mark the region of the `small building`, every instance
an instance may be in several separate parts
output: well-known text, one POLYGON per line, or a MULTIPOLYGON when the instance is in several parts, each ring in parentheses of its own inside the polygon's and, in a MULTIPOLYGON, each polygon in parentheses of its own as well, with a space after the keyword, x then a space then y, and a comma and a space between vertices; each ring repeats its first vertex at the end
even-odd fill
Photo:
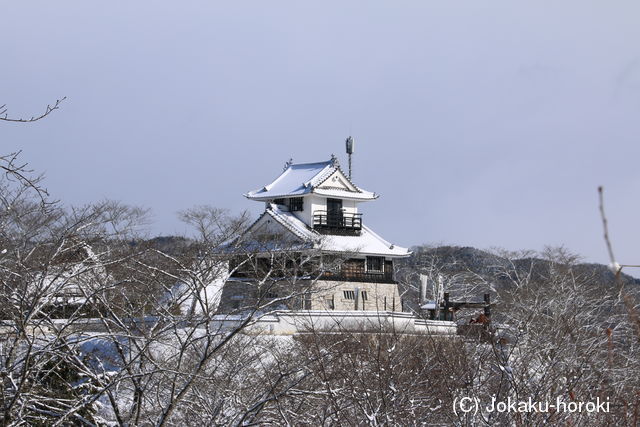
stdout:
POLYGON ((376 193, 359 188, 341 168, 337 159, 333 155, 329 160, 315 163, 299 163, 287 162, 282 173, 270 183, 244 195, 250 200, 264 203, 265 211, 232 246, 235 250, 244 254, 250 253, 252 257, 240 257, 230 264, 230 276, 224 287, 218 312, 228 313, 271 302, 271 307, 290 310, 383 311, 402 311, 402 304, 394 274, 394 261, 410 255, 408 249, 389 242, 373 231, 360 207, 365 202, 375 201, 379 197, 376 193))

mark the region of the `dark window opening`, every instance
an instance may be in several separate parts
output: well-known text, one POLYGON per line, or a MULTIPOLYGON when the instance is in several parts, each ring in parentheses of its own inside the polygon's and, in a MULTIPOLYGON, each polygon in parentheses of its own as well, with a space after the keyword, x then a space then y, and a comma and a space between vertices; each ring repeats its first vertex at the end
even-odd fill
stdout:
POLYGON ((257 258, 256 260, 256 264, 255 266, 259 273, 260 272, 266 272, 272 269, 272 263, 270 258, 257 258))
POLYGON ((393 272, 393 261, 391 260, 385 260, 385 273, 392 274, 393 272))
POLYGON ((304 296, 303 305, 303 309, 306 310, 311 310, 312 308, 312 304, 311 295, 307 293, 304 296))
POLYGON ((367 271, 370 272, 378 272, 382 273, 383 271, 384 261, 384 257, 367 257, 366 260, 367 271))
POLYGON ((280 198, 273 200, 273 203, 277 205, 281 205, 286 206, 286 203, 284 198, 280 198))
POLYGON ((303 198, 301 197, 294 197, 289 199, 289 210, 292 211, 303 211, 303 198))
POLYGON ((343 225, 342 199, 333 199, 329 198, 327 201, 327 225, 331 227, 339 227, 343 226, 343 225))
MULTIPOLYGON (((355 300, 356 298, 356 291, 352 290, 345 290, 343 291, 344 299, 351 300, 355 300)), ((367 291, 361 290, 359 293, 360 298, 364 301, 367 301, 368 299, 367 291)))

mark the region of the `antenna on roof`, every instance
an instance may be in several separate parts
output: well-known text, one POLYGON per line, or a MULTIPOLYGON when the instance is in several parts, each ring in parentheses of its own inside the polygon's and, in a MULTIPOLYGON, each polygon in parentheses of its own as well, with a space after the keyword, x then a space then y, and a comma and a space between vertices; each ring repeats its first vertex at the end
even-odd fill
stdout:
POLYGON ((350 135, 346 140, 346 152, 348 155, 348 157, 349 179, 351 179, 352 173, 352 155, 354 151, 354 140, 350 135))

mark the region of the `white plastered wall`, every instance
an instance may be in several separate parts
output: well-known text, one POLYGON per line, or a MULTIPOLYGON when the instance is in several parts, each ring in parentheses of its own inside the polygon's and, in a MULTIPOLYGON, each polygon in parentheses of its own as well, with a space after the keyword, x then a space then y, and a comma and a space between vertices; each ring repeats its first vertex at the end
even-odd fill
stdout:
POLYGON ((357 310, 372 311, 401 311, 401 301, 397 285, 393 283, 346 282, 318 280, 313 286, 314 290, 312 297, 312 309, 317 310, 329 310, 328 301, 332 301, 334 305, 333 310, 356 310, 355 304, 355 300, 345 298, 344 291, 355 291, 357 287, 360 293, 364 291, 367 293, 367 300, 363 301, 362 296, 360 296, 357 310))
POLYGON ((338 188, 349 191, 357 191, 354 187, 348 183, 348 181, 344 175, 338 171, 336 171, 328 177, 318 188, 338 188))

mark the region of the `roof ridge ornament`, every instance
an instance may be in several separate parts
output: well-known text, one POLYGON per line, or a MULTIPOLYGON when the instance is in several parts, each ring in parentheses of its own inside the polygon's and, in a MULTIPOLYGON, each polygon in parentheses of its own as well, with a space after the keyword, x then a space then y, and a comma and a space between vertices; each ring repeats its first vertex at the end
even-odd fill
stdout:
POLYGON ((283 168, 283 172, 287 170, 293 163, 293 159, 291 158, 286 162, 285 163, 283 168))
POLYGON ((332 153, 331 156, 331 165, 334 167, 339 167, 339 162, 337 157, 332 153))

